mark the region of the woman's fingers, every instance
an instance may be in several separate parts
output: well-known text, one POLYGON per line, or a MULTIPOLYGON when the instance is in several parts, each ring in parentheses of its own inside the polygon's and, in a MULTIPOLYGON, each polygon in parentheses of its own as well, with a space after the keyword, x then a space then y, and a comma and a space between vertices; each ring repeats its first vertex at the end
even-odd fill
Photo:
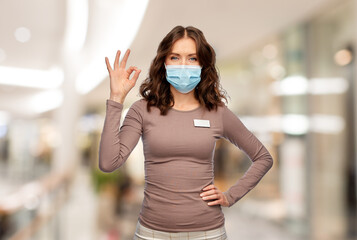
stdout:
POLYGON ((219 192, 214 185, 210 185, 203 188, 203 190, 204 192, 199 195, 203 198, 202 199, 206 200, 211 199, 217 199, 217 193, 219 193, 219 192))
POLYGON ((137 68, 133 66, 132 66, 127 69, 127 73, 129 76, 133 73, 132 72, 136 70, 137 68))
POLYGON ((211 201, 207 203, 210 206, 219 204, 223 206, 228 206, 229 204, 226 198, 222 192, 213 185, 209 185, 204 188, 203 189, 204 192, 200 194, 203 200, 214 200, 216 201, 211 201))
POLYGON ((107 56, 105 59, 109 74, 110 78, 110 88, 111 94, 120 95, 124 98, 129 91, 134 87, 141 71, 141 70, 136 67, 132 66, 127 69, 126 68, 127 61, 131 50, 128 49, 120 63, 119 64, 121 51, 119 49, 116 53, 116 56, 114 62, 113 69, 110 64, 107 56))
POLYGON ((136 68, 135 70, 135 74, 134 75, 131 79, 132 82, 133 80, 135 84, 140 74, 141 70, 136 68))
POLYGON ((211 189, 215 189, 215 185, 211 184, 212 185, 209 185, 202 189, 204 191, 211 189))
POLYGON ((221 204, 222 200, 215 200, 217 201, 213 201, 206 203, 211 206, 213 205, 217 205, 219 204, 223 205, 221 204))
POLYGON ((205 200, 217 199, 219 197, 218 194, 214 193, 207 193, 207 195, 203 196, 202 199, 205 200))
POLYGON ((213 190, 208 190, 201 194, 202 196, 206 196, 216 194, 217 193, 216 189, 211 189, 213 190))
POLYGON ((126 65, 130 52, 130 51, 128 48, 127 50, 119 66, 119 61, 121 53, 121 51, 119 50, 117 51, 114 63, 112 68, 109 62, 109 61, 108 57, 105 57, 105 59, 108 71, 113 71, 113 67, 115 71, 117 69, 120 67, 125 69, 126 65))
POLYGON ((118 49, 114 63, 114 69, 117 69, 119 66, 119 62, 121 51, 119 50, 118 49))
POLYGON ((130 52, 130 48, 129 50, 128 48, 120 64, 120 67, 125 68, 126 66, 127 60, 129 56, 130 52))
POLYGON ((105 60, 108 71, 111 72, 112 70, 111 66, 110 65, 108 57, 105 57, 105 60))
POLYGON ((210 206, 216 205, 220 205, 225 207, 229 207, 229 203, 228 202, 225 198, 226 197, 222 197, 221 199, 214 201, 213 201, 206 203, 210 206))
POLYGON ((130 84, 135 85, 136 82, 138 78, 141 71, 141 70, 136 67, 132 66, 128 68, 127 71, 128 77, 129 75, 128 79, 130 82, 130 84), (129 79, 130 75, 135 71, 134 75, 130 78, 132 79, 129 79))

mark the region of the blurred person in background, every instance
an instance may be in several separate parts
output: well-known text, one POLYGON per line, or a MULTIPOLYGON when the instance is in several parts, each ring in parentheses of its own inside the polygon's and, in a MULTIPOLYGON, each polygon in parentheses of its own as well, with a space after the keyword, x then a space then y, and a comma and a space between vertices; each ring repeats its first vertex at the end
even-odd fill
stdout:
POLYGON ((236 115, 222 101, 227 99, 221 86, 216 68, 215 52, 199 29, 191 26, 187 27, 175 26, 164 38, 159 45, 156 56, 150 66, 149 75, 139 87, 142 98, 133 103, 127 113, 121 127, 120 122, 124 101, 128 93, 135 85, 141 70, 135 66, 125 67, 131 50, 127 50, 119 65, 120 51, 118 51, 112 68, 107 57, 105 59, 110 78, 110 98, 106 100, 106 115, 99 148, 99 168, 105 172, 112 172, 124 164, 141 137, 143 142, 145 161, 145 182, 144 197, 136 228, 134 239, 170 239, 176 237, 183 239, 228 239, 225 227, 225 219, 221 207, 230 207, 253 189, 273 165, 273 159, 263 144, 250 132, 236 115), (213 157, 216 139, 225 138, 247 154, 252 161, 252 165, 238 181, 225 192, 220 191, 214 184, 213 157))

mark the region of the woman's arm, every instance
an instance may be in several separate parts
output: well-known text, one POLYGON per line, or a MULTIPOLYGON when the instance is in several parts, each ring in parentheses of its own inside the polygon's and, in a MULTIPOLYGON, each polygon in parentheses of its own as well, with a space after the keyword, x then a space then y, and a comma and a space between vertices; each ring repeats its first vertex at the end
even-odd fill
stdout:
POLYGON ((224 107, 224 111, 222 116, 223 126, 223 136, 240 149, 246 153, 252 162, 252 164, 242 177, 231 187, 227 191, 223 193, 226 197, 229 203, 229 207, 238 201, 251 190, 255 187, 272 166, 273 165, 273 161, 272 157, 268 151, 265 147, 245 126, 236 115, 232 112, 226 107, 224 107))
POLYGON ((110 78, 110 99, 107 99, 106 104, 106 115, 102 132, 99 150, 99 168, 105 172, 111 172, 120 167, 125 162, 129 155, 136 145, 141 134, 142 126, 142 119, 140 106, 140 102, 138 101, 131 106, 126 116, 122 126, 119 132, 120 121, 123 108, 123 104, 126 96, 130 90, 134 87, 141 70, 132 66, 126 69, 126 65, 130 52, 129 48, 125 54, 120 64, 119 65, 120 52, 118 49, 113 67, 112 68, 107 57, 104 57, 110 78), (135 72, 131 79, 130 77, 133 72, 135 72))
POLYGON ((100 141, 99 152, 99 168, 104 172, 112 172, 121 166, 125 162, 136 145, 142 133, 142 124, 143 120, 142 115, 142 109, 139 101, 135 102, 130 108, 120 129, 119 130, 121 116, 123 108, 123 104, 109 99, 106 100, 106 115, 100 141))

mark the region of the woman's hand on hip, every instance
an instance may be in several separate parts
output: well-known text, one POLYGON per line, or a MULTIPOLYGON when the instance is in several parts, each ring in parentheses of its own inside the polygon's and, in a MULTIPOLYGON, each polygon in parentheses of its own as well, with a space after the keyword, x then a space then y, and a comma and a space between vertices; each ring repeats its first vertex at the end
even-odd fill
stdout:
POLYGON ((205 192, 203 192, 199 195, 201 196, 203 200, 214 200, 207 203, 210 206, 216 205, 220 205, 226 207, 230 206, 229 205, 229 203, 226 197, 216 186, 212 184, 213 185, 209 185, 202 189, 205 192))
POLYGON ((123 103, 125 98, 128 93, 135 85, 141 71, 138 67, 131 66, 126 70, 126 65, 130 52, 129 48, 125 54, 122 60, 119 65, 119 60, 121 52, 118 49, 114 63, 113 68, 111 66, 109 62, 108 57, 105 57, 105 59, 110 78, 110 99, 123 103), (130 79, 130 75, 135 71, 134 75, 130 79))

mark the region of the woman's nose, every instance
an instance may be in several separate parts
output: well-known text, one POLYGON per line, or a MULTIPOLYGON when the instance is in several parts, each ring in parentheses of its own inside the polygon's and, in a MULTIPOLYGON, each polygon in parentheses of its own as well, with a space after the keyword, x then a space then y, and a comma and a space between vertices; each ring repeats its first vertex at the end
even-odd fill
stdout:
POLYGON ((180 64, 181 65, 186 65, 186 60, 185 59, 181 59, 180 64))

